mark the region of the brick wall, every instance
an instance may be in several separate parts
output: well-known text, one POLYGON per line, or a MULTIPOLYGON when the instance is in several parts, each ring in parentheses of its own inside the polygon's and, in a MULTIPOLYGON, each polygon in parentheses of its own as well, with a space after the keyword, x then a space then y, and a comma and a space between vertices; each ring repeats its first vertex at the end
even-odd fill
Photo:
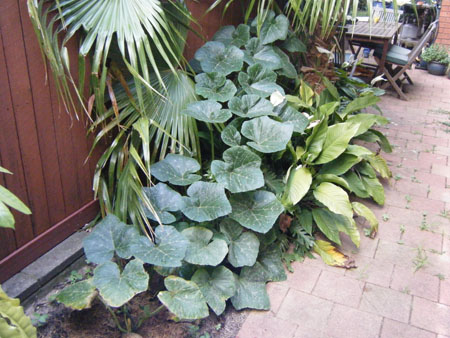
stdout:
POLYGON ((443 44, 449 47, 450 47, 450 0, 443 0, 442 2, 442 6, 439 21, 440 19, 438 37, 436 41, 438 43, 443 44))

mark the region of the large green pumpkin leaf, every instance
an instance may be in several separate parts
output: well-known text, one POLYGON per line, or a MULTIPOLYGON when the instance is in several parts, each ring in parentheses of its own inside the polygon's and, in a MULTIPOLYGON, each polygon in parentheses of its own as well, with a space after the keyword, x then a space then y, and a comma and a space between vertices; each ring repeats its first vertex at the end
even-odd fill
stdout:
POLYGON ((116 263, 111 262, 107 262, 99 266, 94 270, 94 274, 92 282, 98 289, 103 300, 111 307, 120 307, 131 299, 137 294, 147 290, 149 281, 149 277, 143 266, 143 262, 135 258, 126 265, 122 273, 116 263))
POLYGON ((285 124, 290 124, 294 127, 294 132, 301 133, 303 133, 309 123, 309 120, 301 113, 295 109, 289 106, 286 106, 279 115, 282 120, 285 124))
POLYGON ((205 98, 216 101, 223 102, 229 101, 236 94, 237 88, 231 80, 227 80, 224 75, 216 72, 212 73, 204 73, 198 74, 195 78, 196 84, 195 88, 196 94, 200 95, 205 98))
POLYGON ((255 63, 247 69, 247 73, 241 72, 239 73, 238 78, 239 83, 247 94, 257 95, 261 97, 265 98, 269 96, 273 93, 278 91, 284 95, 284 89, 275 83, 277 77, 276 73, 270 70, 265 66, 260 63, 255 63))
POLYGON ((248 192, 239 194, 233 194, 230 199, 233 211, 230 215, 230 217, 246 228, 253 230, 260 233, 267 233, 273 226, 278 217, 284 210, 284 208, 273 193, 265 191, 256 191, 252 192, 248 192))
POLYGON ((378 231, 378 227, 379 223, 375 215, 370 208, 369 208, 363 204, 358 202, 352 202, 352 207, 356 214, 360 216, 365 218, 369 223, 371 228, 370 229, 370 237, 373 238, 375 237, 378 231))
POLYGON ((30 318, 26 316, 23 309, 20 305, 20 300, 11 298, 5 293, 0 286, 0 337, 9 338, 33 338, 37 337, 37 333, 36 329, 32 324, 30 318))
POLYGON ((263 45, 269 44, 277 40, 285 40, 287 36, 288 32, 289 25, 289 21, 286 16, 282 15, 275 16, 274 12, 270 11, 267 15, 261 28, 260 35, 260 39, 263 45))
POLYGON ((269 115, 275 115, 273 112, 274 107, 269 101, 257 95, 245 95, 241 97, 235 97, 231 99, 228 105, 231 112, 238 116, 242 117, 251 118, 269 115))
POLYGON ((276 52, 274 46, 262 46, 254 53, 252 58, 253 64, 260 64, 264 67, 269 70, 274 70, 282 68, 282 61, 280 57, 276 52))
POLYGON ((271 153, 284 150, 287 144, 290 140, 293 132, 293 126, 288 124, 277 122, 265 116, 257 118, 244 122, 241 129, 241 133, 252 141, 247 143, 249 146, 263 153, 271 153))
POLYGON ((187 319, 192 320, 204 318, 209 315, 207 304, 198 285, 191 281, 187 281, 182 278, 174 276, 165 277, 164 283, 167 291, 159 291, 158 298, 168 309, 171 312, 181 319, 187 319))
POLYGON ((344 174, 355 165, 361 161, 361 158, 350 154, 344 153, 334 160, 323 165, 319 172, 321 174, 327 174, 340 175, 344 174))
POLYGON ((298 75, 295 67, 291 62, 287 54, 283 52, 280 48, 276 47, 274 47, 274 49, 275 53, 279 56, 281 63, 281 69, 277 70, 279 74, 291 79, 296 79, 298 75))
POLYGON ((224 161, 220 161, 216 160, 211 163, 211 170, 217 181, 225 186, 225 188, 234 193, 244 192, 258 189, 264 185, 264 180, 263 173, 260 168, 261 164, 261 158, 246 147, 237 146, 227 149, 223 154, 224 161))
POLYGON ((348 194, 341 188, 331 183, 327 182, 323 182, 318 186, 314 189, 313 193, 315 198, 324 205, 329 208, 332 212, 343 215, 352 220, 353 214, 353 210, 349 200, 348 194))
POLYGON ((57 301, 64 304, 65 306, 75 310, 80 310, 85 309, 90 307, 93 300, 97 294, 95 286, 92 284, 92 280, 88 279, 68 286, 58 293, 56 297, 57 301))
POLYGON ((235 295, 230 299, 235 309, 240 310, 245 308, 249 308, 261 310, 270 310, 270 301, 266 291, 266 286, 264 282, 256 282, 250 281, 244 278, 239 277, 235 275, 236 283, 236 291, 235 295))
POLYGON ((201 176, 194 173, 200 170, 200 165, 195 159, 175 154, 168 154, 165 159, 156 163, 151 166, 151 174, 155 177, 162 182, 168 182, 171 184, 184 186, 189 185, 201 179, 201 176))
POLYGON ((282 45, 283 49, 284 49, 292 53, 301 52, 306 52, 307 48, 305 44, 294 34, 289 34, 289 31, 288 33, 288 38, 284 41, 282 45))
POLYGON ((221 134, 221 138, 223 142, 227 145, 231 147, 235 146, 239 146, 241 143, 241 135, 238 129, 233 124, 229 124, 222 130, 221 134))
POLYGON ((97 224, 91 234, 86 237, 83 241, 83 245, 87 260, 96 264, 101 264, 111 260, 116 252, 119 257, 126 259, 130 258, 132 254, 129 247, 131 241, 139 236, 138 230, 134 226, 128 225, 122 222, 113 214, 108 214, 102 221, 97 224))
MULTIPOLYGON (((149 188, 144 186, 143 190, 149 199, 160 221, 164 224, 169 224, 175 222, 176 218, 169 212, 175 212, 180 210, 183 208, 184 204, 182 197, 179 193, 175 191, 165 184, 163 183, 158 183, 157 185, 149 188)), ((149 208, 145 208, 145 212, 147 217, 157 222, 157 218, 149 208)))
POLYGON ((237 47, 232 45, 227 47, 221 42, 215 41, 209 41, 195 52, 195 58, 199 61, 203 71, 208 73, 217 72, 226 75, 236 71, 240 71, 243 65, 244 53, 237 47))
POLYGON ((187 239, 180 233, 179 233, 175 227, 166 225, 156 227, 155 232, 155 243, 151 242, 146 236, 141 236, 130 243, 130 250, 136 258, 138 258, 146 263, 158 266, 171 268, 176 267, 180 267, 185 256, 186 250, 189 243, 187 239))
POLYGON ((281 251, 279 245, 273 244, 261 251, 258 257, 257 261, 253 266, 249 267, 244 267, 241 271, 240 277, 250 281, 257 282, 263 282, 272 281, 274 282, 283 281, 287 278, 284 267, 281 257, 281 251))
POLYGON ((244 24, 240 24, 236 29, 234 26, 223 26, 220 30, 216 32, 212 39, 213 41, 217 41, 221 42, 225 45, 233 45, 239 48, 243 46, 249 41, 250 37, 250 27, 244 24))
POLYGON ((182 233, 189 241, 189 243, 186 252, 185 261, 191 264, 216 266, 220 264, 228 253, 228 247, 225 240, 217 238, 213 240, 213 233, 211 230, 201 227, 191 227, 182 231, 182 233))
POLYGON ((370 94, 363 96, 357 98, 350 102, 342 112, 338 112, 339 116, 343 119, 350 113, 352 113, 368 107, 374 105, 380 101, 380 98, 370 93, 370 94))
POLYGON ((353 138, 359 127, 358 124, 343 123, 339 123, 332 126, 328 128, 323 146, 322 151, 314 163, 319 164, 323 164, 329 162, 333 160, 343 153, 346 149, 351 138, 353 138))
POLYGON ((189 197, 183 197, 185 205, 182 211, 185 216, 192 220, 199 222, 210 221, 228 214, 231 212, 231 206, 225 194, 223 185, 215 183, 201 182, 196 182, 188 188, 187 193, 189 197))
POLYGON ((197 284, 201 291, 206 301, 211 308, 218 316, 222 314, 226 306, 226 300, 233 296, 236 291, 236 282, 233 274, 230 270, 223 266, 218 267, 213 269, 211 274, 205 269, 200 269, 195 272, 191 280, 197 284))
POLYGON ((222 109, 222 105, 216 101, 210 100, 206 100, 204 101, 199 101, 188 104, 187 108, 181 112, 181 113, 192 117, 200 121, 211 123, 221 123, 225 122, 230 119, 232 115, 230 111, 226 109, 222 109))
POLYGON ((260 243, 256 235, 251 232, 243 232, 242 226, 230 218, 225 218, 220 224, 220 230, 222 234, 224 234, 229 246, 228 260, 233 267, 251 266, 255 264, 258 255, 260 243))
POLYGON ((287 204, 288 206, 292 206, 297 204, 306 194, 308 192, 312 182, 312 176, 310 170, 300 165, 295 168, 291 168, 289 172, 289 176, 286 184, 284 193, 282 199, 283 203, 287 204))

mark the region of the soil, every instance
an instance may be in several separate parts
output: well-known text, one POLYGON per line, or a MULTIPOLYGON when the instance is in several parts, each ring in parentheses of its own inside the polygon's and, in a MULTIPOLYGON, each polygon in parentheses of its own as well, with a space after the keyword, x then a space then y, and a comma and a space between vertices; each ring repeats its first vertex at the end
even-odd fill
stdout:
MULTIPOLYGON (((83 259, 80 259, 54 280, 42 288, 39 292, 23 303, 27 315, 36 318, 43 315, 48 315, 47 319, 38 328, 38 337, 53 338, 81 338, 87 337, 98 338, 103 337, 114 338, 127 337, 125 338, 143 337, 168 338, 179 337, 206 338, 210 337, 225 338, 235 337, 248 314, 248 311, 236 311, 230 304, 227 309, 221 316, 217 316, 211 311, 209 317, 202 320, 192 321, 177 321, 169 311, 164 310, 149 319, 145 320, 140 328, 136 331, 137 335, 130 335, 124 334, 117 328, 111 315, 98 299, 94 302, 91 308, 80 311, 71 310, 56 302, 51 300, 59 291, 69 284, 71 279, 80 274, 85 276, 92 268, 85 264, 83 259)), ((148 306, 151 311, 161 306, 154 294, 147 292, 135 297, 129 304, 129 310, 135 322, 137 322, 144 306, 148 306)), ((121 325, 125 326, 123 320, 123 314, 117 313, 121 325)), ((152 290, 157 290, 158 281, 156 280, 150 288, 152 290)))

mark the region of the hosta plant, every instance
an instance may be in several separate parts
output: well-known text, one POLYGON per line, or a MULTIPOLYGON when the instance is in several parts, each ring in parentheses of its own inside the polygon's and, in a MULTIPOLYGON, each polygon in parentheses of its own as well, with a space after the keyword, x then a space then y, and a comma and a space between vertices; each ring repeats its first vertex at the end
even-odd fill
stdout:
POLYGON ((135 225, 128 225, 112 214, 102 220, 83 242, 87 260, 97 265, 92 278, 77 283, 63 290, 56 299, 75 309, 87 308, 97 295, 110 308, 124 306, 135 295, 147 290, 150 268, 164 277, 165 290, 158 293, 159 301, 178 318, 195 319, 207 317, 210 310, 218 315, 222 314, 228 301, 238 310, 246 308, 269 309, 270 305, 265 286, 268 281, 284 281, 286 276, 283 260, 287 263, 302 258, 313 248, 329 264, 345 266, 347 262, 328 241, 314 239, 318 234, 339 245, 343 232, 359 247, 360 234, 353 217, 357 214, 370 220, 372 236, 377 232, 378 222, 369 208, 350 199, 349 194, 372 198, 381 205, 384 201, 384 191, 378 177, 388 178, 391 172, 380 155, 361 145, 363 141, 378 143, 389 152, 389 143, 381 133, 373 129, 374 125, 388 123, 383 116, 360 112, 364 108, 377 104, 379 92, 366 88, 352 87, 352 79, 343 79, 351 96, 325 79, 326 89, 319 94, 302 80, 291 60, 289 51, 298 53, 300 44, 290 33, 288 19, 270 11, 257 37, 257 24, 224 27, 196 53, 192 66, 196 69, 195 90, 199 100, 187 103, 180 113, 196 120, 202 145, 202 162, 188 154, 171 153, 152 165, 150 171, 152 183, 141 191, 154 208, 144 207, 146 216, 154 229, 153 233, 141 233, 135 225))

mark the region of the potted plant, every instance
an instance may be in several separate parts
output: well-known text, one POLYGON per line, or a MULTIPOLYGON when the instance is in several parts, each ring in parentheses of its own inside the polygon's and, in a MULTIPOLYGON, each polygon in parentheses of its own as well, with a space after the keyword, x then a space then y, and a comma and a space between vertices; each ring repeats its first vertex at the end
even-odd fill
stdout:
POLYGON ((427 67, 429 73, 435 75, 444 75, 447 67, 450 61, 447 49, 443 46, 438 44, 434 44, 427 48, 426 48, 422 54, 422 59, 427 62, 428 66, 427 67))

